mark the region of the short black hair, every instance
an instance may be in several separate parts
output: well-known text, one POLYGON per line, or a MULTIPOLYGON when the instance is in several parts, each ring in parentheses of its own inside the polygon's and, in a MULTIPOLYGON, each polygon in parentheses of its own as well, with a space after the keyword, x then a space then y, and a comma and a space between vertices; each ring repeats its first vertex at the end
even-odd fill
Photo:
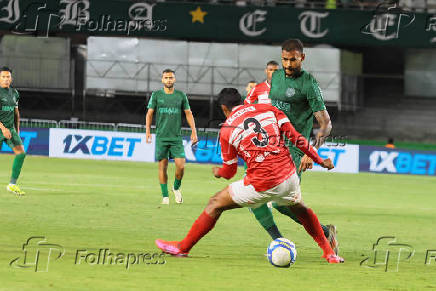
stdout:
POLYGON ((6 66, 4 66, 0 68, 0 72, 5 71, 7 71, 11 73, 12 75, 12 69, 6 66))
POLYGON ((279 65, 276 61, 272 60, 268 62, 267 65, 268 66, 279 66, 279 65))
POLYGON ((256 83, 256 84, 258 83, 254 80, 252 80, 247 83, 256 83))
POLYGON ((240 94, 236 88, 223 88, 220 92, 218 96, 219 96, 218 101, 219 105, 224 105, 228 108, 231 109, 234 107, 242 104, 242 98, 240 94))
POLYGON ((285 40, 282 44, 282 50, 290 52, 290 51, 294 50, 301 51, 299 52, 303 53, 303 46, 302 42, 298 39, 287 39, 289 40, 285 40))
POLYGON ((394 143, 394 139, 391 137, 389 137, 388 140, 388 144, 393 144, 394 143))
POLYGON ((162 72, 162 75, 166 73, 173 73, 175 76, 175 71, 174 71, 171 69, 168 68, 166 69, 162 72))

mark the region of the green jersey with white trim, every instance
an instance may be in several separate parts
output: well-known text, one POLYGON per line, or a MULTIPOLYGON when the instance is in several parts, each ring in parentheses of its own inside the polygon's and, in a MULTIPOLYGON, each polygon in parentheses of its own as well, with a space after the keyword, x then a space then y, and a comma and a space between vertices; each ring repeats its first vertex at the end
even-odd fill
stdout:
POLYGON ((281 69, 274 72, 271 81, 271 89, 268 97, 271 99, 271 104, 281 110, 285 113, 296 130, 300 133, 307 139, 309 139, 313 126, 313 113, 319 111, 325 110, 326 109, 323 98, 322 92, 316 79, 309 73, 303 70, 298 78, 287 77, 283 69, 281 69))
POLYGON ((190 109, 188 98, 183 92, 176 90, 171 94, 166 94, 163 89, 153 92, 147 107, 156 111, 156 137, 162 140, 177 140, 181 138, 182 111, 190 109))
POLYGON ((14 128, 15 108, 18 107, 19 95, 18 91, 13 88, 0 88, 0 122, 7 128, 14 128))

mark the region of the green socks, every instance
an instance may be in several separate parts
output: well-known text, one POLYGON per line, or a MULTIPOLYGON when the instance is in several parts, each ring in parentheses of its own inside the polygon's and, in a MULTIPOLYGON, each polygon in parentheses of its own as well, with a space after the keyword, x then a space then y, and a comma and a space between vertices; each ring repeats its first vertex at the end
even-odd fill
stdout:
POLYGON ((21 154, 16 155, 13 164, 12 169, 12 173, 10 183, 15 185, 19 177, 24 161, 26 155, 25 153, 21 153, 21 154))
POLYGON ((167 184, 160 184, 161 188, 162 196, 164 197, 168 197, 169 195, 168 196, 168 191, 167 184))
MULTIPOLYGON (((270 235, 274 239, 281 237, 283 237, 279 231, 274 221, 273 216, 271 211, 266 204, 265 204, 255 209, 250 209, 253 213, 258 221, 262 226, 270 235)), ((284 206, 279 206, 275 203, 273 203, 273 207, 277 209, 280 213, 285 215, 289 217, 296 222, 300 224, 302 223, 298 219, 295 214, 290 211, 288 207, 284 206)), ((329 230, 326 226, 321 224, 325 237, 329 237, 329 230)))
MULTIPOLYGON (((162 196, 165 197, 169 197, 167 184, 160 184, 161 188, 162 196)), ((181 180, 175 179, 174 184, 174 189, 176 190, 180 189, 181 184, 181 180)))
MULTIPOLYGON (((297 223, 301 224, 301 223, 298 219, 295 214, 290 211, 288 207, 284 206, 279 206, 275 203, 273 203, 273 207, 278 210, 281 214, 283 214, 289 217, 297 223)), ((324 234, 326 238, 329 236, 329 229, 325 225, 321 224, 324 234)))
POLYGON ((271 210, 268 208, 267 204, 264 204, 258 208, 254 209, 250 209, 264 229, 269 233, 273 240, 277 238, 282 237, 282 236, 277 227, 274 221, 271 210))
POLYGON ((178 190, 180 188, 181 184, 181 180, 179 180, 176 178, 175 177, 174 186, 174 190, 178 190))

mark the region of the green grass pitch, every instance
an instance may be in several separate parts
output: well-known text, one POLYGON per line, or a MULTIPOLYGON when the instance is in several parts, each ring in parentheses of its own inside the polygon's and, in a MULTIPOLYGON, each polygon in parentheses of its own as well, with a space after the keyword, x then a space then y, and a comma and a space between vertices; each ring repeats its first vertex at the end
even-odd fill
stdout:
MULTIPOLYGON (((113 253, 153 253, 158 251, 153 242, 157 238, 176 240, 183 238, 206 204, 210 196, 227 185, 228 181, 212 178, 211 165, 187 164, 182 187, 185 203, 177 206, 170 192, 170 206, 161 206, 160 190, 157 178, 157 164, 82 160, 55 159, 27 156, 19 183, 27 193, 26 197, 18 198, 6 192, 13 156, 0 154, 0 180, 4 181, 0 193, 0 290, 72 290, 216 290, 220 289, 237 290, 275 289, 286 290, 436 290, 436 262, 435 258, 425 265, 426 250, 436 250, 436 182, 434 177, 362 174, 304 173, 302 191, 304 200, 317 214, 321 222, 337 224, 341 255, 347 260, 343 265, 329 265, 320 258, 321 252, 303 228, 274 210, 275 220, 284 236, 295 242, 298 253, 296 264, 288 269, 273 268, 264 255, 270 239, 246 208, 225 212, 214 229, 194 247, 189 258, 165 257, 166 264, 133 264, 127 269, 124 261, 109 265, 85 263, 75 264, 77 250, 97 253, 99 249, 108 249, 113 253), (35 272, 31 257, 27 263, 28 268, 11 267, 10 262, 16 258, 23 258, 23 245, 30 236, 44 236, 49 244, 60 244, 65 250, 64 256, 56 260, 51 255, 47 272, 35 272), (411 259, 405 261, 404 252, 395 271, 399 247, 389 246, 390 254, 388 273, 382 265, 372 268, 359 265, 365 257, 373 257, 372 246, 380 236, 396 236, 397 242, 412 246, 415 252, 411 259)), ((169 167, 170 187, 174 176, 174 164, 169 167)), ((41 265, 48 254, 43 250, 40 254, 41 265)), ((241 167, 235 179, 243 175, 241 167)))

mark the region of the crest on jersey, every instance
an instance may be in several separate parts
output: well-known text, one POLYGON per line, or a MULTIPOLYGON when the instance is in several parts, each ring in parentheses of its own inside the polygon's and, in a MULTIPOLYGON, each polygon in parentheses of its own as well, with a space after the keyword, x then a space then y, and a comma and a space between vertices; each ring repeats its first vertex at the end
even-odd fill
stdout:
POLYGON ((286 93, 285 91, 285 95, 288 97, 291 97, 295 95, 295 89, 293 88, 287 88, 286 93))

